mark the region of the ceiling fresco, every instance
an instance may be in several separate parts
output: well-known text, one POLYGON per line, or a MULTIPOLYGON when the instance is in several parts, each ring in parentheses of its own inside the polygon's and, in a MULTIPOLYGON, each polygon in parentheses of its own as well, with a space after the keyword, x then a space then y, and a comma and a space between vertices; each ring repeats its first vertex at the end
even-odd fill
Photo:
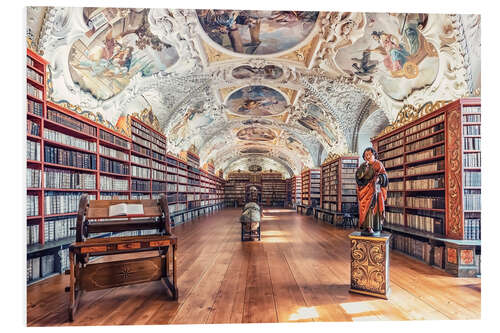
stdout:
POLYGON ((318 16, 318 12, 298 11, 270 11, 248 10, 221 10, 205 9, 196 11, 201 25, 204 30, 211 40, 225 48, 236 53, 245 54, 265 55, 282 52, 295 46, 305 39, 311 31, 318 16))
POLYGON ((50 62, 48 77, 49 99, 126 134, 123 119, 132 114, 149 114, 159 130, 167 136, 167 148, 173 155, 194 146, 199 153, 201 164, 213 159, 216 168, 227 171, 254 168, 280 170, 288 176, 300 173, 302 169, 319 166, 329 154, 357 153, 369 144, 371 138, 396 119, 398 113, 406 104, 421 105, 429 101, 450 100, 469 95, 480 95, 481 81, 480 46, 481 24, 480 15, 331 12, 141 8, 27 7, 27 45, 50 62))

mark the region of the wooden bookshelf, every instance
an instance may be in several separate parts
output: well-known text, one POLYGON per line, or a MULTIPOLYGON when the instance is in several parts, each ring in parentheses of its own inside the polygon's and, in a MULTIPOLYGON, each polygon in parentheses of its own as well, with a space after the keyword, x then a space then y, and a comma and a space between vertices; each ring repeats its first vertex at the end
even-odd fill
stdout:
POLYGON ((294 207, 298 204, 302 204, 302 179, 301 175, 296 175, 291 178, 292 180, 292 204, 294 207))
POLYGON ((315 216, 323 220, 328 217, 328 221, 333 221, 333 213, 348 213, 354 216, 357 216, 357 200, 355 174, 359 161, 358 156, 338 156, 324 162, 321 166, 321 195, 320 204, 321 208, 315 216))
POLYGON ((224 185, 224 199, 226 207, 243 206, 245 202, 246 198, 246 186, 251 183, 251 180, 255 180, 251 172, 237 171, 231 172, 228 175, 224 185))
POLYGON ((302 187, 301 200, 303 205, 307 207, 314 207, 319 206, 320 202, 320 192, 321 170, 319 169, 310 169, 302 171, 301 175, 302 187))
POLYGON ((283 178, 283 175, 279 172, 275 172, 270 171, 266 172, 261 172, 260 176, 262 188, 262 203, 267 206, 278 206, 285 207, 286 198, 287 194, 286 187, 286 182, 283 178))
MULTIPOLYGON (((434 247, 444 249, 444 261, 436 265, 457 276, 473 276, 479 273, 479 265, 481 218, 480 198, 481 194, 480 123, 481 114, 479 98, 464 98, 448 104, 392 131, 372 140, 373 145, 379 154, 379 159, 383 162, 388 173, 389 182, 386 217, 386 228, 402 236, 398 239, 407 239, 393 243, 399 250, 422 259, 420 246, 416 251, 413 239, 430 242, 432 252, 434 247)), ((429 263, 434 265, 432 253, 425 258, 430 258, 429 263)))
POLYGON ((198 160, 198 168, 188 167, 187 162, 166 153, 166 136, 135 117, 131 117, 132 137, 125 136, 70 110, 46 100, 46 61, 28 49, 27 80, 27 247, 28 270, 27 275, 28 285, 62 272, 69 267, 68 247, 74 240, 74 228, 79 197, 82 193, 88 193, 91 199, 112 199, 157 198, 162 193, 167 194, 172 222, 175 225, 222 208, 224 180, 210 173, 203 175, 205 190, 202 187, 198 160), (194 195, 195 208, 187 209, 187 194, 194 195), (201 200, 201 191, 206 191, 206 200, 201 200), (177 177, 172 182, 171 176, 177 177))

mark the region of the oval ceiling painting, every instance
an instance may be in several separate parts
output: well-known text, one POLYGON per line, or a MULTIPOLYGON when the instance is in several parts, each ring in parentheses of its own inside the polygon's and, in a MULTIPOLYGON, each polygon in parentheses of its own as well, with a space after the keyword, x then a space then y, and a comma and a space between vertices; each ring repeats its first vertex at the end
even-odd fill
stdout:
POLYGON ((269 11, 247 10, 215 10, 207 9, 196 11, 200 22, 204 30, 213 41, 225 48, 234 52, 244 54, 257 54, 261 55, 277 53, 291 48, 297 45, 307 37, 313 28, 318 16, 318 12, 308 11, 269 11))
POLYGON ((271 130, 266 128, 260 127, 248 127, 242 129, 238 131, 236 135, 238 139, 242 140, 255 141, 270 141, 275 139, 276 138, 276 134, 271 130))
POLYGON ((266 116, 275 115, 283 112, 287 104, 286 100, 281 93, 271 88, 263 86, 249 86, 239 89, 230 95, 226 103, 227 107, 233 112, 239 115, 254 116, 266 116))
POLYGON ((163 42, 156 36, 151 33, 147 18, 150 9, 108 8, 84 8, 83 17, 88 29, 84 35, 74 42, 70 50, 68 62, 72 80, 85 91, 89 91, 97 100, 106 100, 118 94, 129 84, 131 78, 140 72, 143 76, 149 76, 173 65, 179 58, 176 50, 170 45, 163 42))

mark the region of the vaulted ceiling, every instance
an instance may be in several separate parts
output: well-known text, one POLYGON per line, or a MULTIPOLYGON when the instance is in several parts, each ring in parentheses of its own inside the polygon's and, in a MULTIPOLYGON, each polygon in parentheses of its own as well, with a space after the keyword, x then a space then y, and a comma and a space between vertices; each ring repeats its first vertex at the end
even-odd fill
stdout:
POLYGON ((450 100, 469 94, 477 94, 480 87, 480 19, 478 15, 408 14, 328 12, 202 10, 30 7, 27 11, 27 35, 30 46, 50 62, 50 99, 116 129, 119 118, 132 114, 150 112, 158 128, 168 137, 168 149, 174 153, 196 147, 202 163, 212 160, 216 168, 226 170, 247 169, 253 165, 281 171, 287 176, 299 173, 302 168, 318 166, 329 153, 357 152, 369 144, 369 139, 394 120, 404 104, 418 105, 429 101, 450 100))

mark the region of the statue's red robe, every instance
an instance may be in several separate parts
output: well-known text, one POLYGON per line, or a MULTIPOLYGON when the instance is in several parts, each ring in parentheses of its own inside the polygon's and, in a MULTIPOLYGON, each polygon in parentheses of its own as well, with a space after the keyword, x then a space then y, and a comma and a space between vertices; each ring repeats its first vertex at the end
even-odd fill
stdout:
MULTIPOLYGON (((386 174, 386 170, 381 162, 376 159, 371 165, 375 172, 373 179, 366 185, 362 187, 357 185, 357 191, 359 210, 359 226, 362 227, 367 215, 373 195, 375 191, 375 184, 380 174, 386 174)), ((384 203, 387 197, 387 187, 381 187, 376 206, 374 208, 374 213, 378 212, 382 213, 385 209, 384 207, 384 203)))

